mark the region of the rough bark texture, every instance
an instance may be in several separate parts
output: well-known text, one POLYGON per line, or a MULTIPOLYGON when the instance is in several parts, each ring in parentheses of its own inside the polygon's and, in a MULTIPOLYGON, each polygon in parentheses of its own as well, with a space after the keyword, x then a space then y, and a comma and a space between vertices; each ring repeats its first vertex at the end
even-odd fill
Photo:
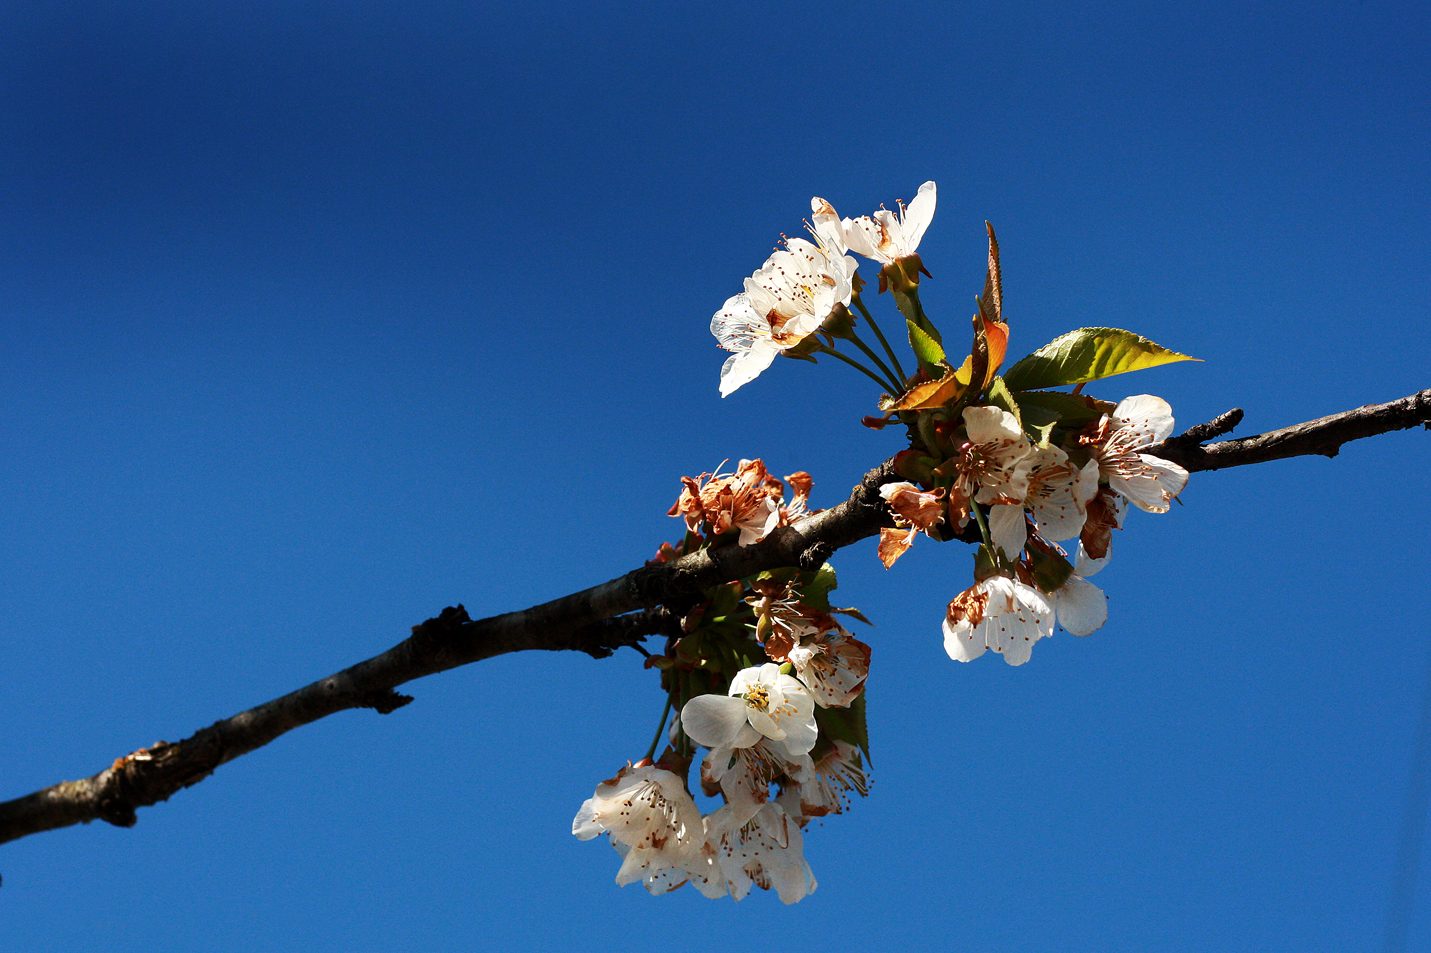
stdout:
MULTIPOLYGON (((262 746, 290 730, 347 708, 371 708, 385 715, 413 700, 394 689, 414 679, 510 652, 530 650, 576 650, 600 659, 651 634, 674 634, 677 619, 710 586, 780 567, 816 568, 838 550, 894 524, 879 494, 879 486, 898 479, 889 460, 868 473, 845 501, 747 547, 731 545, 703 550, 674 563, 643 567, 595 587, 524 610, 473 621, 459 604, 413 628, 412 636, 383 653, 274 700, 214 724, 177 743, 162 742, 124 756, 90 778, 62 783, 0 805, 0 842, 98 818, 123 827, 137 823, 136 812, 204 779, 221 765, 262 746)), ((1236 409, 1145 451, 1200 472, 1302 455, 1335 456, 1347 441, 1420 425, 1431 427, 1431 393, 1429 389, 1394 402, 1364 407, 1257 436, 1207 444, 1235 427, 1243 413, 1236 409)))

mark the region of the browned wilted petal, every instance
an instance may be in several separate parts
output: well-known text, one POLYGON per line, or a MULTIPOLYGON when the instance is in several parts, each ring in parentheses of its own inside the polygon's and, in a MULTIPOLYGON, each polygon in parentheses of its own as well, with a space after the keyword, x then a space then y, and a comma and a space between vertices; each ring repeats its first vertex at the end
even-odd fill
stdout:
POLYGON ((900 556, 909 549, 918 530, 913 527, 906 529, 881 528, 878 555, 886 569, 890 568, 900 556))
POLYGON ((971 625, 978 625, 983 621, 989 599, 988 592, 977 586, 960 593, 947 606, 946 617, 951 626, 965 621, 971 625))
POLYGON ((1111 532, 1115 529, 1120 529, 1123 518, 1123 507, 1122 498, 1108 487, 1100 487, 1098 494, 1087 504, 1087 517, 1080 535, 1080 540, 1086 553, 1093 559, 1101 559, 1107 556, 1111 543, 1111 532))
POLYGON ((668 516, 675 517, 683 514, 688 528, 692 532, 696 531, 703 515, 702 492, 701 485, 696 479, 689 477, 682 477, 683 489, 677 501, 668 512, 668 516))

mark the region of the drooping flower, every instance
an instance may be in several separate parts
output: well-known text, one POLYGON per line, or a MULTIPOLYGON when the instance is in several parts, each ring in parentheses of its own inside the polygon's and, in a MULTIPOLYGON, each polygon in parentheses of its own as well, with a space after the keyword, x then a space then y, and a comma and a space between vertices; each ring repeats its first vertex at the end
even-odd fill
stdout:
POLYGON ((740 671, 731 682, 728 695, 704 694, 690 699, 681 710, 682 728, 690 739, 711 748, 740 748, 753 746, 763 737, 782 744, 791 757, 808 754, 817 739, 817 729, 814 719, 814 702, 805 687, 793 677, 781 673, 777 664, 768 663, 740 671))
POLYGON ((1174 429, 1174 419, 1167 401, 1151 395, 1139 395, 1126 398, 1120 402, 1112 415, 1104 417, 1084 439, 1099 464, 1100 474, 1112 489, 1143 510, 1155 513, 1167 513, 1172 499, 1186 486, 1189 473, 1179 465, 1139 451, 1169 437, 1174 429))
POLYGON ((819 707, 848 707, 863 690, 869 671, 871 648, 857 639, 828 613, 813 613, 806 616, 805 624, 796 628, 790 638, 772 637, 765 642, 766 653, 776 662, 789 661, 819 707))
POLYGON ((948 512, 959 528, 967 524, 971 499, 988 507, 988 522, 993 543, 1011 560, 1022 550, 1027 537, 1024 503, 1028 493, 1030 469, 1026 461, 1034 449, 1013 415, 999 407, 989 405, 964 408, 963 415, 968 440, 958 449, 960 454, 955 464, 957 476, 948 493, 948 512))
POLYGON ((779 522, 779 501, 783 493, 783 484, 768 476, 763 460, 740 460, 735 475, 703 474, 698 478, 682 477, 684 490, 667 515, 684 517, 688 529, 696 533, 703 522, 707 526, 711 535, 719 535, 736 526, 740 531, 738 545, 749 545, 764 538, 779 522), (772 479, 776 488, 772 493, 772 479))
POLYGON ((700 772, 703 787, 709 794, 719 789, 731 809, 734 823, 743 823, 754 815, 770 798, 770 785, 778 782, 814 780, 814 766, 808 754, 790 756, 783 744, 763 737, 755 744, 747 747, 714 747, 702 761, 700 772))
POLYGON ((1057 446, 1036 448, 1026 459, 1029 483, 1026 503, 1032 514, 1039 533, 1047 539, 1059 541, 1078 536, 1086 520, 1088 503, 1097 493, 1099 482, 1099 467, 1096 460, 1091 459, 1080 469, 1071 464, 1065 451, 1057 446))
POLYGON ((932 530, 945 518, 944 489, 938 488, 932 492, 921 491, 912 483, 902 481, 881 485, 880 492, 900 526, 896 528, 881 528, 878 555, 887 570, 910 547, 916 534, 921 531, 932 536, 932 530))
POLYGON ((775 890, 783 903, 792 905, 816 890, 817 884, 809 865, 803 857, 803 837, 799 823, 776 804, 770 802, 745 822, 736 823, 728 805, 719 809, 708 818, 708 834, 716 849, 716 857, 731 896, 738 901, 748 895, 752 885, 775 890))
POLYGON ((936 203, 936 186, 932 180, 921 186, 915 198, 908 206, 898 202, 899 214, 882 208, 871 216, 839 220, 832 206, 823 199, 812 199, 816 229, 835 232, 837 221, 841 245, 882 264, 879 279, 879 291, 883 292, 893 285, 896 292, 908 292, 918 287, 920 273, 928 275, 916 251, 933 215, 936 203))
POLYGON ((836 740, 824 755, 814 762, 813 779, 792 780, 782 786, 777 802, 789 816, 797 818, 803 827, 809 818, 841 813, 848 807, 851 791, 865 797, 869 784, 859 749, 852 744, 836 740))
POLYGON ((730 298, 713 317, 710 329, 721 347, 736 353, 726 360, 721 372, 720 391, 723 398, 764 371, 780 352, 794 348, 820 327, 837 307, 850 303, 855 260, 843 256, 843 249, 829 246, 825 235, 814 233, 818 243, 788 238, 785 249, 777 250, 755 274, 745 280, 745 291, 730 298))
POLYGON ((987 578, 959 595, 949 604, 943 626, 945 650, 952 659, 966 662, 978 657, 989 648, 1001 653, 1009 665, 1020 665, 1029 660, 1033 643, 1040 638, 1052 635, 1054 623, 1054 609, 1048 598, 1032 586, 1006 576, 996 575, 987 578))
POLYGON ((588 840, 603 832, 609 833, 613 844, 623 848, 623 862, 616 879, 618 884, 624 885, 667 868, 681 868, 698 862, 705 835, 700 812, 680 778, 673 773, 650 764, 634 767, 628 764, 615 777, 599 783, 593 797, 584 802, 573 822, 573 834, 581 840, 588 840))

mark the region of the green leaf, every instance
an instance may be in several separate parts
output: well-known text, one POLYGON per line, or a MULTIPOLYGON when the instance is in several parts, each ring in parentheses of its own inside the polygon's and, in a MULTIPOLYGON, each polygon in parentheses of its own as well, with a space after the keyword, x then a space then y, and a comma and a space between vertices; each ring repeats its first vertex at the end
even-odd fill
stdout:
POLYGON ((848 708, 824 708, 817 706, 814 711, 815 718, 821 734, 830 739, 842 741, 857 746, 863 753, 867 762, 872 763, 870 756, 866 720, 865 692, 861 692, 848 708))
POLYGON ((830 613, 847 615, 867 625, 873 627, 873 623, 869 621, 861 611, 854 607, 846 608, 831 607, 829 611, 830 613))
POLYGON ((1082 328, 1063 335, 1019 361, 1004 374, 1007 385, 1014 391, 1030 390, 1072 385, 1174 362, 1198 359, 1172 351, 1131 332, 1112 328, 1082 328))
POLYGON ((1022 406, 1021 424, 1024 431, 1038 447, 1047 447, 1052 431, 1061 421, 1057 413, 1044 407, 1034 405, 1022 406))
MULTIPOLYGON (((1115 406, 1089 397, 1057 391, 1020 391, 1014 395, 1027 417, 1034 414, 1035 409, 1057 421, 1058 425, 1068 430, 1076 430, 1096 421, 1106 412, 1115 406)), ((1047 416, 1038 416, 1041 421, 1047 416)))
POLYGON ((940 343, 912 320, 906 319, 910 344, 920 364, 930 378, 936 379, 941 376, 936 368, 945 360, 945 353, 940 343))
POLYGON ((1002 377, 996 376, 986 392, 986 398, 989 404, 999 407, 1013 415, 1021 427, 1023 426, 1020 406, 1013 395, 1002 377))
POLYGON ((837 583, 835 570, 829 563, 825 563, 814 573, 812 578, 802 587, 800 600, 802 604, 823 612, 830 612, 829 592, 837 587, 837 583))

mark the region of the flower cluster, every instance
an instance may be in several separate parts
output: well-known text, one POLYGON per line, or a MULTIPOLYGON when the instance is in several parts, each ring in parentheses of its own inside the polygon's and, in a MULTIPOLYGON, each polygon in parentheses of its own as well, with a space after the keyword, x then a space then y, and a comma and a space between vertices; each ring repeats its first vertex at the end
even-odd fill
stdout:
MULTIPOLYGON (((806 239, 788 239, 715 315, 710 329, 730 356, 720 372, 722 398, 758 377, 780 355, 814 361, 825 355, 849 364, 880 385, 879 415, 863 418, 870 428, 903 425, 910 444, 892 460, 899 478, 880 487, 891 525, 881 530, 877 556, 889 569, 919 537, 976 544, 973 585, 949 601, 943 624, 944 648, 951 658, 967 662, 992 649, 1013 666, 1029 661, 1034 643, 1060 627, 1076 635, 1088 635, 1107 621, 1106 597, 1089 579, 1108 562, 1112 531, 1122 527, 1129 507, 1165 514, 1186 485, 1188 472, 1151 452, 1174 431, 1170 406, 1160 398, 1141 394, 1113 404, 1082 392, 1091 381, 1189 358, 1127 331, 1103 327, 1077 328, 1004 369, 1011 328, 1004 317, 999 246, 989 226, 987 270, 967 356, 954 355, 919 300, 920 277, 931 277, 918 251, 936 207, 936 186, 927 181, 909 204, 849 220, 816 196, 806 239), (860 296, 864 285, 850 251, 878 264, 878 291, 889 294, 904 321, 910 373, 860 296), (881 352, 864 341, 857 324, 873 333, 881 352)), ((690 884, 707 896, 742 898, 756 885, 793 904, 815 890, 816 882, 803 853, 803 830, 810 819, 840 812, 868 789, 864 705, 871 653, 835 616, 864 617, 828 603, 835 573, 828 564, 815 571, 792 568, 769 571, 714 587, 680 610, 680 628, 646 664, 659 671, 666 700, 660 728, 645 757, 598 786, 573 820, 573 833, 584 840, 605 832, 622 858, 617 883, 643 882, 653 894, 690 884), (698 759, 699 790, 720 803, 703 814, 688 781, 698 759), (653 762, 672 710, 669 744, 653 762)), ((741 460, 733 472, 687 477, 669 515, 685 520, 684 540, 662 546, 652 564, 678 562, 706 549, 755 546, 809 517, 810 476, 802 471, 777 480, 760 460, 741 460)))
POLYGON ((881 487, 898 527, 881 531, 880 557, 888 568, 909 548, 916 534, 961 536, 974 520, 988 544, 976 560, 976 584, 950 602, 943 625, 945 649, 951 658, 968 662, 992 648, 1014 666, 1028 661, 1033 644, 1059 626, 1076 635, 1087 635, 1104 624, 1107 614, 1103 592, 1086 580, 1107 562, 1111 529, 1121 528, 1128 501, 1147 512, 1164 513, 1187 482, 1188 473, 1176 465, 1140 451, 1172 434, 1173 418, 1165 400, 1142 394, 1113 406, 1087 397, 1081 402, 1096 419, 1080 427, 1081 415, 1062 418, 1039 443, 1031 439, 1012 412, 993 405, 964 407, 958 426, 935 425, 933 447, 907 451, 896 457, 896 468, 918 479, 925 490, 906 480, 881 487), (1066 541, 1078 548, 1076 563, 1056 543, 1066 541))
MULTIPOLYGON (((855 610, 833 608, 827 596, 836 583, 833 569, 826 565, 816 572, 777 571, 711 589, 682 619, 680 637, 671 638, 663 655, 648 658, 648 666, 661 670, 670 710, 677 711, 665 753, 654 764, 655 743, 645 759, 600 785, 573 821, 573 834, 585 840, 605 831, 622 857, 617 883, 643 882, 652 893, 663 893, 690 882, 706 896, 744 898, 754 886, 774 890, 785 903, 797 902, 817 887, 803 853, 803 829, 810 819, 844 811, 851 791, 863 795, 869 787, 860 748, 864 745, 863 693, 872 652, 834 617, 840 612, 862 618, 855 610), (697 768, 702 792, 721 799, 720 806, 703 816, 684 780, 697 758, 697 745, 707 749, 697 768)), ((812 480, 803 472, 785 478, 796 490, 789 504, 783 504, 784 483, 767 475, 763 462, 742 460, 734 475, 683 479, 684 491, 669 515, 685 517, 688 534, 679 546, 663 545, 655 561, 666 562, 709 546, 750 545, 776 525, 803 519, 812 480)))

